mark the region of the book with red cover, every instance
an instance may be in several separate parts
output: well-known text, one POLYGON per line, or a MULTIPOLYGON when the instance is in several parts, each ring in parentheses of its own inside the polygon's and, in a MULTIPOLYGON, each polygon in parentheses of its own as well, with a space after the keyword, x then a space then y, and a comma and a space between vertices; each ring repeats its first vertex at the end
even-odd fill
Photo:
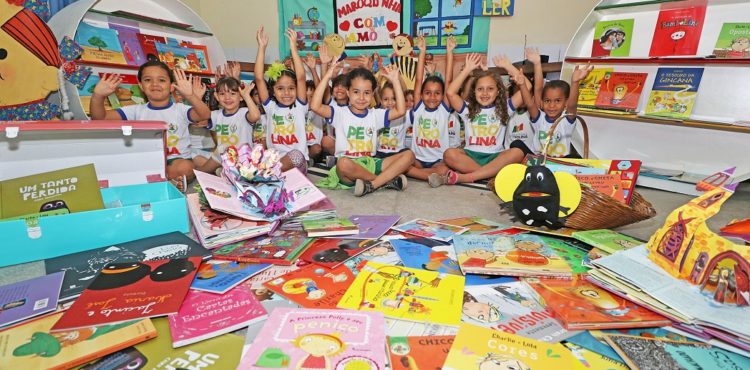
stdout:
POLYGON ((137 33, 137 37, 144 55, 149 60, 159 60, 158 55, 156 48, 155 43, 159 43, 166 44, 166 38, 162 36, 158 36, 140 33, 137 33))
POLYGON ((351 270, 344 265, 331 269, 311 264, 262 284, 267 288, 295 303, 305 308, 335 308, 342 297, 354 280, 354 276, 351 270))
POLYGON ((340 239, 315 239, 300 257, 304 261, 331 268, 337 267, 344 262, 362 252, 374 244, 370 241, 362 240, 340 239))
POLYGON ((313 239, 309 239, 303 231, 275 231, 269 235, 244 241, 229 245, 224 246, 214 251, 214 258, 221 260, 230 260, 239 262, 262 263, 267 263, 281 265, 291 265, 309 245, 313 239))
POLYGON ((706 11, 706 0, 694 0, 685 2, 679 2, 675 4, 663 4, 657 19, 649 56, 653 56, 696 55, 704 23, 704 19, 706 11))
POLYGON ((107 264, 81 295, 52 328, 53 332, 100 325, 177 313, 194 278, 201 261, 201 257, 189 257, 187 258, 158 260, 152 261, 113 263, 107 264))
POLYGON ((648 75, 647 73, 612 72, 604 74, 595 104, 596 108, 608 109, 632 112, 637 111, 639 98, 648 75))

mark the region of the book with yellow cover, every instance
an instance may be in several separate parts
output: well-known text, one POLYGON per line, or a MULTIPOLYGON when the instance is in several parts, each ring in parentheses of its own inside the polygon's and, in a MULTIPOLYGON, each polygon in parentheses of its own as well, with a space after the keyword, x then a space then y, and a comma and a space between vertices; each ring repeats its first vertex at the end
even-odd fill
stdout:
POLYGON ((448 325, 458 325, 460 321, 464 286, 464 277, 431 271, 381 264, 369 261, 360 266, 358 275, 339 302, 337 307, 355 310, 383 312, 386 317, 421 322, 429 322, 448 325))
POLYGON ((613 68, 594 68, 585 79, 580 82, 578 102, 578 107, 590 108, 594 108, 601 84, 602 79, 604 78, 605 74, 613 72, 613 68))

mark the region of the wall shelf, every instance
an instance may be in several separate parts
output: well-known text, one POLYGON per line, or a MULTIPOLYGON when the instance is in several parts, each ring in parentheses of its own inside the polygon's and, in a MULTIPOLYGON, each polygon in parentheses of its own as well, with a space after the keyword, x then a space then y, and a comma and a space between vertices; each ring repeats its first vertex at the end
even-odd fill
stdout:
MULTIPOLYGON (((103 62, 95 61, 77 61, 78 64, 91 66, 104 67, 115 69, 134 70, 138 70, 140 66, 127 65, 112 63, 103 62)), ((214 72, 203 72, 189 71, 185 71, 186 74, 196 75, 210 77, 214 76, 214 72)))
POLYGON ((153 25, 170 28, 177 30, 190 32, 207 36, 213 36, 213 34, 209 32, 194 29, 192 25, 184 24, 182 23, 142 16, 128 12, 117 11, 113 12, 109 12, 93 9, 89 9, 90 13, 103 15, 109 17, 151 24, 153 25))
POLYGON ((595 58, 575 57, 567 57, 564 62, 568 63, 583 64, 583 63, 600 64, 651 64, 676 65, 750 65, 750 59, 742 58, 726 59, 702 57, 687 57, 681 58, 671 57, 628 58, 594 57, 595 58))

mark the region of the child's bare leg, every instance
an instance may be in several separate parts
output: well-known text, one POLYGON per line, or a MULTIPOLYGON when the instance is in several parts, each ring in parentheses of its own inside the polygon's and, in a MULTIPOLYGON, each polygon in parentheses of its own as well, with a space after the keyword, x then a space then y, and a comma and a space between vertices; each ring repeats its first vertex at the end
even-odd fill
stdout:
POLYGON ((280 160, 282 167, 282 172, 287 171, 295 167, 299 169, 303 174, 307 174, 307 161, 304 156, 302 152, 298 150, 293 150, 284 155, 280 160))
POLYGON ((423 168, 420 162, 415 160, 410 168, 406 174, 407 176, 425 181, 427 181, 431 174, 436 173, 441 176, 446 174, 449 169, 446 165, 442 162, 436 164, 430 168, 423 168))
POLYGON ((414 154, 409 150, 404 151, 384 159, 382 165, 382 172, 374 178, 376 179, 370 180, 374 188, 378 188, 400 175, 406 173, 409 169, 414 161, 414 154))
POLYGON ((184 191, 183 185, 181 179, 184 175, 188 184, 194 180, 195 176, 193 172, 194 167, 192 160, 179 158, 174 160, 168 165, 166 171, 168 180, 176 180, 172 182, 175 183, 179 190, 184 191))
POLYGON ((376 175, 370 172, 366 169, 347 157, 342 157, 338 159, 336 166, 336 171, 342 183, 354 183, 358 179, 366 180, 371 182, 376 179, 376 175))
POLYGON ((336 139, 331 136, 324 136, 321 141, 321 146, 324 152, 328 155, 334 155, 335 151, 335 140, 336 139))
POLYGON ((201 156, 197 156, 193 158, 193 164, 196 170, 203 172, 214 174, 217 169, 221 167, 221 164, 212 158, 208 158, 201 156))
POLYGON ((494 177, 504 167, 509 164, 516 163, 520 163, 523 159, 525 155, 523 151, 517 148, 511 148, 502 152, 495 158, 487 164, 472 172, 464 174, 459 173, 457 178, 459 183, 475 182, 476 181, 494 177))
POLYGON ((472 158, 467 155, 463 149, 454 148, 450 148, 446 150, 443 157, 445 164, 451 169, 457 172, 462 173, 470 173, 476 171, 480 169, 480 165, 475 162, 472 158))
POLYGON ((308 146, 308 151, 309 157, 315 160, 319 160, 322 154, 323 150, 322 146, 319 144, 312 144, 314 145, 308 146))

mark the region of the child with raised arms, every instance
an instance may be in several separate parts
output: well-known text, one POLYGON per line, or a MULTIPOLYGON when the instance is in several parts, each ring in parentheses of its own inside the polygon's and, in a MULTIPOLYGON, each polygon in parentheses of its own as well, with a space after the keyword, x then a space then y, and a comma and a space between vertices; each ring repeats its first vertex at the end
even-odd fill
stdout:
MULTIPOLYGON (((535 141, 536 134, 534 130, 527 110, 525 104, 519 102, 514 98, 513 102, 509 116, 510 116, 507 128, 504 148, 507 150, 514 141, 519 140, 529 148, 536 152, 535 141)), ((533 48, 526 48, 526 60, 532 64, 533 68, 533 84, 527 83, 527 87, 533 85, 533 97, 538 106, 541 102, 541 94, 544 84, 544 80, 541 62, 541 57, 537 49, 533 48)), ((520 96, 520 91, 518 91, 518 85, 510 83, 509 92, 513 98, 520 96)))

